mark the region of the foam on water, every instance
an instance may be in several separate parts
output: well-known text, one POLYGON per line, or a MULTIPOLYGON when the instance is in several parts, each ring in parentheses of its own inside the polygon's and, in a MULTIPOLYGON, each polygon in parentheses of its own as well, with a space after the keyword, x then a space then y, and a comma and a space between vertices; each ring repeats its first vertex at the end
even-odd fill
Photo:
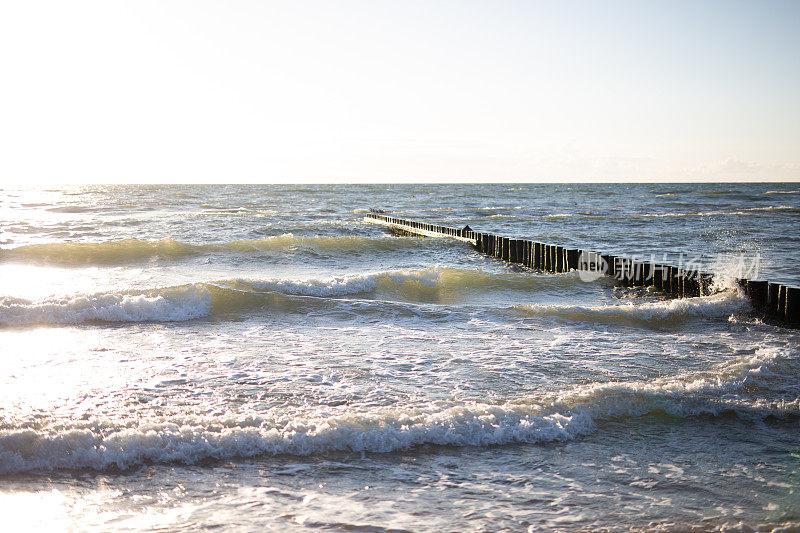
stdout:
POLYGON ((87 468, 102 470, 112 467, 127 468, 147 462, 192 464, 202 460, 280 454, 307 455, 337 451, 364 451, 385 453, 425 444, 461 446, 503 444, 511 442, 547 442, 570 439, 592 430, 594 426, 589 417, 581 414, 536 415, 537 408, 522 406, 511 407, 475 405, 453 408, 440 412, 391 411, 380 413, 355 414, 325 419, 297 419, 285 423, 249 418, 246 422, 220 419, 155 421, 130 428, 80 427, 36 430, 30 429, 0 431, 0 473, 40 470, 87 468))
POLYGON ((178 322, 190 320, 209 315, 212 305, 209 292, 203 288, 194 286, 159 294, 103 294, 58 298, 51 298, 35 301, 4 297, 0 298, 0 325, 17 326, 43 323, 48 324, 77 324, 96 321, 113 322, 178 322))
POLYGON ((130 291, 29 300, 0 296, 0 325, 15 326, 43 323, 56 324, 75 324, 95 321, 112 322, 181 322, 209 316, 220 316, 263 308, 293 311, 332 308, 330 303, 291 298, 306 296, 321 298, 335 298, 349 296, 365 298, 369 297, 410 302, 453 303, 468 289, 472 293, 499 289, 532 292, 580 284, 579 277, 572 275, 555 276, 508 273, 491 274, 465 269, 433 267, 416 270, 393 270, 321 279, 294 280, 290 279, 256 280, 238 279, 199 283, 141 291, 130 291))
POLYGON ((427 444, 449 446, 480 446, 572 440, 595 431, 599 422, 642 416, 657 412, 680 418, 734 414, 747 419, 800 416, 800 399, 795 391, 787 395, 787 382, 799 370, 796 359, 779 350, 764 350, 705 372, 639 382, 596 384, 576 387, 559 393, 512 400, 497 404, 471 402, 451 407, 380 408, 348 411, 338 416, 288 415, 278 412, 271 416, 254 414, 211 417, 199 415, 114 423, 104 420, 42 423, 41 419, 34 424, 5 421, 0 432, 0 473, 83 468, 97 469, 128 468, 148 462, 192 464, 202 460, 289 454, 302 456, 339 451, 388 453, 427 444), (754 389, 783 394, 770 401, 753 395, 754 389))
POLYGON ((553 305, 539 304, 515 306, 514 310, 526 316, 537 317, 550 317, 577 322, 585 322, 653 327, 675 326, 694 318, 720 319, 748 310, 749 302, 741 293, 734 291, 728 291, 714 295, 694 298, 676 299, 653 302, 643 302, 633 301, 625 303, 589 306, 575 305, 553 305))
POLYGON ((619 254, 697 254, 701 264, 722 254, 761 254, 765 280, 797 285, 793 262, 799 198, 796 184, 480 185, 412 185, 366 186, 77 187, 32 194, 9 190, 0 195, 0 264, 5 281, 0 299, 1 391, 6 399, 0 415, 0 472, 5 492, 50 490, 56 482, 80 502, 67 520, 86 530, 86 487, 111 484, 123 496, 104 499, 95 529, 148 528, 337 529, 585 530, 670 529, 735 530, 737 523, 793 525, 798 502, 792 476, 796 473, 800 387, 797 331, 754 320, 736 282, 739 260, 715 264, 719 295, 671 301, 644 289, 616 288, 608 277, 586 284, 575 274, 542 274, 486 256, 457 241, 389 236, 381 227, 361 223, 367 207, 379 207, 407 218, 619 254), (267 490, 297 490, 295 507, 271 495, 231 496, 248 484, 267 490), (76 467, 105 473, 76 478, 76 467), (173 512, 185 514, 174 523, 162 517, 173 512), (94 324, 59 328, 55 324, 94 324))

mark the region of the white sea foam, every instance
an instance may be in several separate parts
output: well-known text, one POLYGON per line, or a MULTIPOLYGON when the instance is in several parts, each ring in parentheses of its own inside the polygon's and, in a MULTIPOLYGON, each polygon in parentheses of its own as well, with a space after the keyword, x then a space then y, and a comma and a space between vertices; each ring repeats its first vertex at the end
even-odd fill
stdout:
POLYGON ((633 302, 594 306, 572 305, 555 305, 539 304, 516 306, 515 308, 524 314, 534 316, 550 316, 568 320, 635 325, 668 325, 672 323, 678 323, 690 318, 723 318, 747 310, 749 306, 747 299, 734 290, 705 297, 676 299, 654 302, 633 302))
MULTIPOLYGON (((65 297, 52 297, 36 300, 0 297, 0 325, 17 326, 42 323, 57 324, 75 324, 95 321, 114 322, 175 322, 191 320, 207 316, 234 313, 271 306, 279 296, 294 297, 310 296, 322 298, 379 294, 387 300, 437 302, 453 291, 469 287, 473 290, 503 288, 528 291, 551 287, 555 284, 580 283, 575 276, 529 276, 512 273, 488 274, 479 271, 449 268, 430 267, 416 270, 395 270, 328 278, 254 280, 238 279, 160 288, 144 291, 127 291, 65 297)), ((283 309, 287 302, 285 297, 281 302, 283 309)))
POLYGON ((202 460, 280 454, 307 455, 337 451, 391 452, 425 444, 464 446, 478 446, 525 442, 548 442, 571 439, 594 430, 594 424, 588 416, 580 413, 539 415, 539 408, 528 406, 496 406, 477 405, 453 408, 439 412, 392 411, 379 414, 357 414, 325 419, 297 419, 281 424, 265 419, 253 428, 253 422, 220 424, 220 420, 160 421, 117 430, 95 427, 54 430, 19 429, 0 432, 0 473, 39 470, 89 468, 101 470, 114 467, 123 469, 147 462, 192 464, 202 460))
POLYGON ((62 324, 75 324, 95 321, 114 322, 177 322, 191 320, 219 313, 233 312, 271 303, 264 291, 274 291, 288 295, 303 296, 332 297, 372 292, 380 281, 402 285, 407 281, 434 286, 439 276, 434 268, 427 271, 387 272, 325 279, 256 281, 250 280, 229 280, 155 289, 149 291, 108 293, 62 297, 51 297, 33 301, 18 298, 0 297, 0 325, 15 326, 41 323, 62 324))
POLYGON ((792 355, 776 349, 762 349, 753 354, 705 371, 647 381, 594 384, 574 387, 561 392, 510 401, 500 404, 468 403, 448 408, 376 408, 330 417, 284 413, 208 416, 199 415, 124 422, 116 426, 108 420, 62 422, 54 421, 49 425, 6 424, 0 435, 0 473, 82 468, 98 469, 127 468, 148 462, 193 464, 203 460, 290 454, 304 456, 339 451, 390 453, 427 444, 453 446, 481 446, 517 443, 542 443, 571 440, 595 432, 598 422, 623 418, 638 417, 658 412, 681 418, 719 415, 730 411, 744 418, 800 416, 800 399, 790 383, 800 369, 800 365, 792 355))
POLYGON ((211 308, 211 298, 209 293, 201 287, 192 286, 180 291, 164 294, 103 294, 79 296, 63 298, 48 298, 37 301, 31 301, 13 298, 0 298, 0 325, 15 326, 42 323, 75 324, 95 321, 118 322, 141 322, 146 321, 173 322, 190 320, 209 315, 211 308))
MULTIPOLYGON (((391 276, 391 273, 373 273, 375 274, 354 275, 321 279, 297 280, 278 279, 272 280, 240 280, 243 282, 259 289, 266 289, 275 290, 286 294, 316 296, 323 297, 340 296, 370 292, 376 288, 378 279, 383 276, 391 276)), ((398 279, 407 278, 411 275, 398 272, 396 275, 398 279)))

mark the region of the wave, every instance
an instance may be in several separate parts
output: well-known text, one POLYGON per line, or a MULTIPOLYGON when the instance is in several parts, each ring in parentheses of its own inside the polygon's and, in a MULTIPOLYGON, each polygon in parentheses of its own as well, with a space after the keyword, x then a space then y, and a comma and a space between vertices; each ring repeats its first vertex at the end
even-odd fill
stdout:
POLYGON ((452 303, 460 301, 469 294, 476 294, 494 291, 510 291, 533 292, 552 290, 560 291, 568 287, 584 285, 579 276, 570 274, 555 276, 548 274, 539 275, 530 273, 490 273, 474 270, 435 266, 423 269, 382 271, 374 273, 319 280, 299 281, 289 280, 247 281, 258 288, 275 290, 289 294, 327 297, 357 294, 416 302, 437 303, 452 303))
POLYGON ((540 218, 548 219, 552 219, 574 217, 583 217, 593 219, 620 219, 643 218, 672 218, 695 217, 720 216, 743 216, 755 213, 790 212, 797 212, 799 208, 787 205, 779 205, 775 206, 770 206, 734 209, 729 211, 722 210, 689 212, 678 211, 674 212, 648 213, 636 213, 614 214, 605 215, 585 213, 564 213, 540 215, 540 218))
POLYGON ((323 417, 277 413, 274 417, 255 413, 212 417, 186 415, 147 420, 132 419, 116 424, 105 419, 42 423, 5 422, 0 432, 0 474, 61 469, 126 469, 149 463, 193 464, 208 460, 284 455, 306 456, 340 451, 390 453, 424 445, 477 446, 548 443, 571 440, 596 432, 603 422, 662 415, 680 418, 716 417, 731 414, 749 421, 800 416, 797 389, 791 397, 768 400, 752 396, 754 389, 780 390, 788 376, 796 376, 800 369, 796 357, 764 351, 705 372, 644 382, 594 384, 536 398, 523 398, 496 404, 472 402, 441 409, 433 406, 376 409, 323 417), (769 383, 781 372, 784 379, 779 383, 769 383))
MULTIPOLYGON (((26 326, 38 324, 128 323, 151 322, 182 322, 205 318, 224 318, 241 315, 247 312, 267 309, 276 312, 292 312, 301 313, 333 311, 337 306, 336 301, 323 298, 311 299, 259 288, 242 281, 232 280, 226 282, 198 283, 151 290, 96 294, 57 298, 53 297, 35 301, 13 298, 0 298, 0 326, 26 326)), ((396 313, 397 309, 387 303, 383 310, 396 313)), ((330 292, 337 292, 335 286, 330 292)))
POLYGON ((747 215, 758 212, 772 212, 797 211, 796 207, 785 205, 780 205, 776 206, 770 206, 746 208, 741 208, 728 211, 719 210, 713 211, 684 213, 686 212, 666 213, 640 214, 632 214, 631 217, 641 217, 646 218, 651 217, 655 218, 672 217, 710 216, 738 216, 747 215))
POLYGON ((243 239, 224 243, 204 244, 185 243, 168 238, 154 241, 130 239, 92 243, 50 243, 26 245, 0 250, 0 262, 27 262, 37 264, 51 264, 65 266, 96 265, 115 265, 149 261, 177 260, 186 257, 212 253, 260 253, 302 251, 319 254, 340 253, 366 253, 383 250, 395 250, 402 247, 420 246, 423 241, 415 239, 399 239, 394 237, 368 238, 354 236, 338 237, 323 236, 303 237, 287 234, 259 239, 243 239))
POLYGON ((634 302, 594 306, 533 304, 512 307, 516 312, 525 316, 540 317, 550 317, 575 322, 585 322, 655 328, 659 329, 679 326, 694 318, 721 319, 746 311, 750 308, 748 300, 739 292, 731 290, 726 292, 704 297, 677 299, 653 302, 634 302))
POLYGON ((574 410, 588 411, 594 420, 608 420, 642 416, 654 413, 662 413, 677 418, 704 416, 718 416, 731 413, 748 420, 759 420, 771 417, 783 418, 800 416, 800 389, 796 377, 800 372, 800 362, 793 353, 774 348, 761 348, 751 355, 735 359, 707 370, 646 381, 626 383, 608 383, 584 385, 563 393, 547 396, 545 400, 555 410, 563 412, 574 410))
POLYGON ((278 312, 343 311, 346 302, 332 299, 348 296, 359 298, 347 302, 352 313, 383 312, 412 316, 423 314, 437 317, 445 311, 426 310, 395 302, 450 304, 464 301, 468 294, 478 294, 496 290, 538 291, 559 290, 568 285, 582 283, 577 276, 560 276, 508 273, 490 274, 475 270, 433 267, 419 270, 395 270, 323 279, 296 280, 286 279, 260 280, 233 279, 135 291, 125 291, 48 298, 33 300, 0 296, 0 326, 24 326, 36 324, 76 324, 96 322, 179 322, 211 317, 227 317, 265 308, 278 312), (380 300, 371 303, 359 299, 380 300))
POLYGON ((427 444, 460 446, 502 444, 513 442, 548 442, 570 439, 595 429, 588 415, 566 415, 534 416, 530 407, 476 406, 452 408, 441 412, 388 411, 383 413, 347 415, 322 419, 296 419, 288 422, 250 417, 244 420, 192 419, 143 423, 131 428, 80 427, 42 430, 26 429, 0 431, 0 474, 25 471, 88 468, 99 470, 114 468, 125 469, 148 462, 193 464, 203 460, 290 454, 303 456, 338 451, 364 451, 385 453, 427 444))
POLYGON ((796 189, 798 190, 770 190, 765 192, 764 194, 800 194, 800 189, 796 189))

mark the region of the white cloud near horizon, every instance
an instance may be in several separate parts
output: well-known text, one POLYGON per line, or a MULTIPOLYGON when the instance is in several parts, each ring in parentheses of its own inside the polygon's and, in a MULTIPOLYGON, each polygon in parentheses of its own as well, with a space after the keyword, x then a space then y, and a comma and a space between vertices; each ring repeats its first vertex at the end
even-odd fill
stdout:
POLYGON ((67 2, 33 0, 5 4, 0 22, 0 181, 22 183, 108 182, 485 181, 800 180, 800 3, 790 1, 610 2, 320 1, 99 0, 67 2))

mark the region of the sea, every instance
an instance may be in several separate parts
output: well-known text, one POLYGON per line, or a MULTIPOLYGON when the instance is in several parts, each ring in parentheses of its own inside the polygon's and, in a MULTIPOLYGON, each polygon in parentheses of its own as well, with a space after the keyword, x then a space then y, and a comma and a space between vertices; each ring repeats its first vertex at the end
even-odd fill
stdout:
POLYGON ((800 531, 800 332, 759 317, 737 287, 737 276, 800 285, 800 183, 617 184, 126 185, 46 187, 3 186, 0 190, 0 525, 2 531, 544 531, 800 531), (397 236, 363 219, 371 208, 399 217, 598 251, 697 264, 716 274, 714 295, 670 300, 648 289, 619 287, 608 277, 586 280, 577 272, 550 274, 493 259, 454 239, 397 236))

